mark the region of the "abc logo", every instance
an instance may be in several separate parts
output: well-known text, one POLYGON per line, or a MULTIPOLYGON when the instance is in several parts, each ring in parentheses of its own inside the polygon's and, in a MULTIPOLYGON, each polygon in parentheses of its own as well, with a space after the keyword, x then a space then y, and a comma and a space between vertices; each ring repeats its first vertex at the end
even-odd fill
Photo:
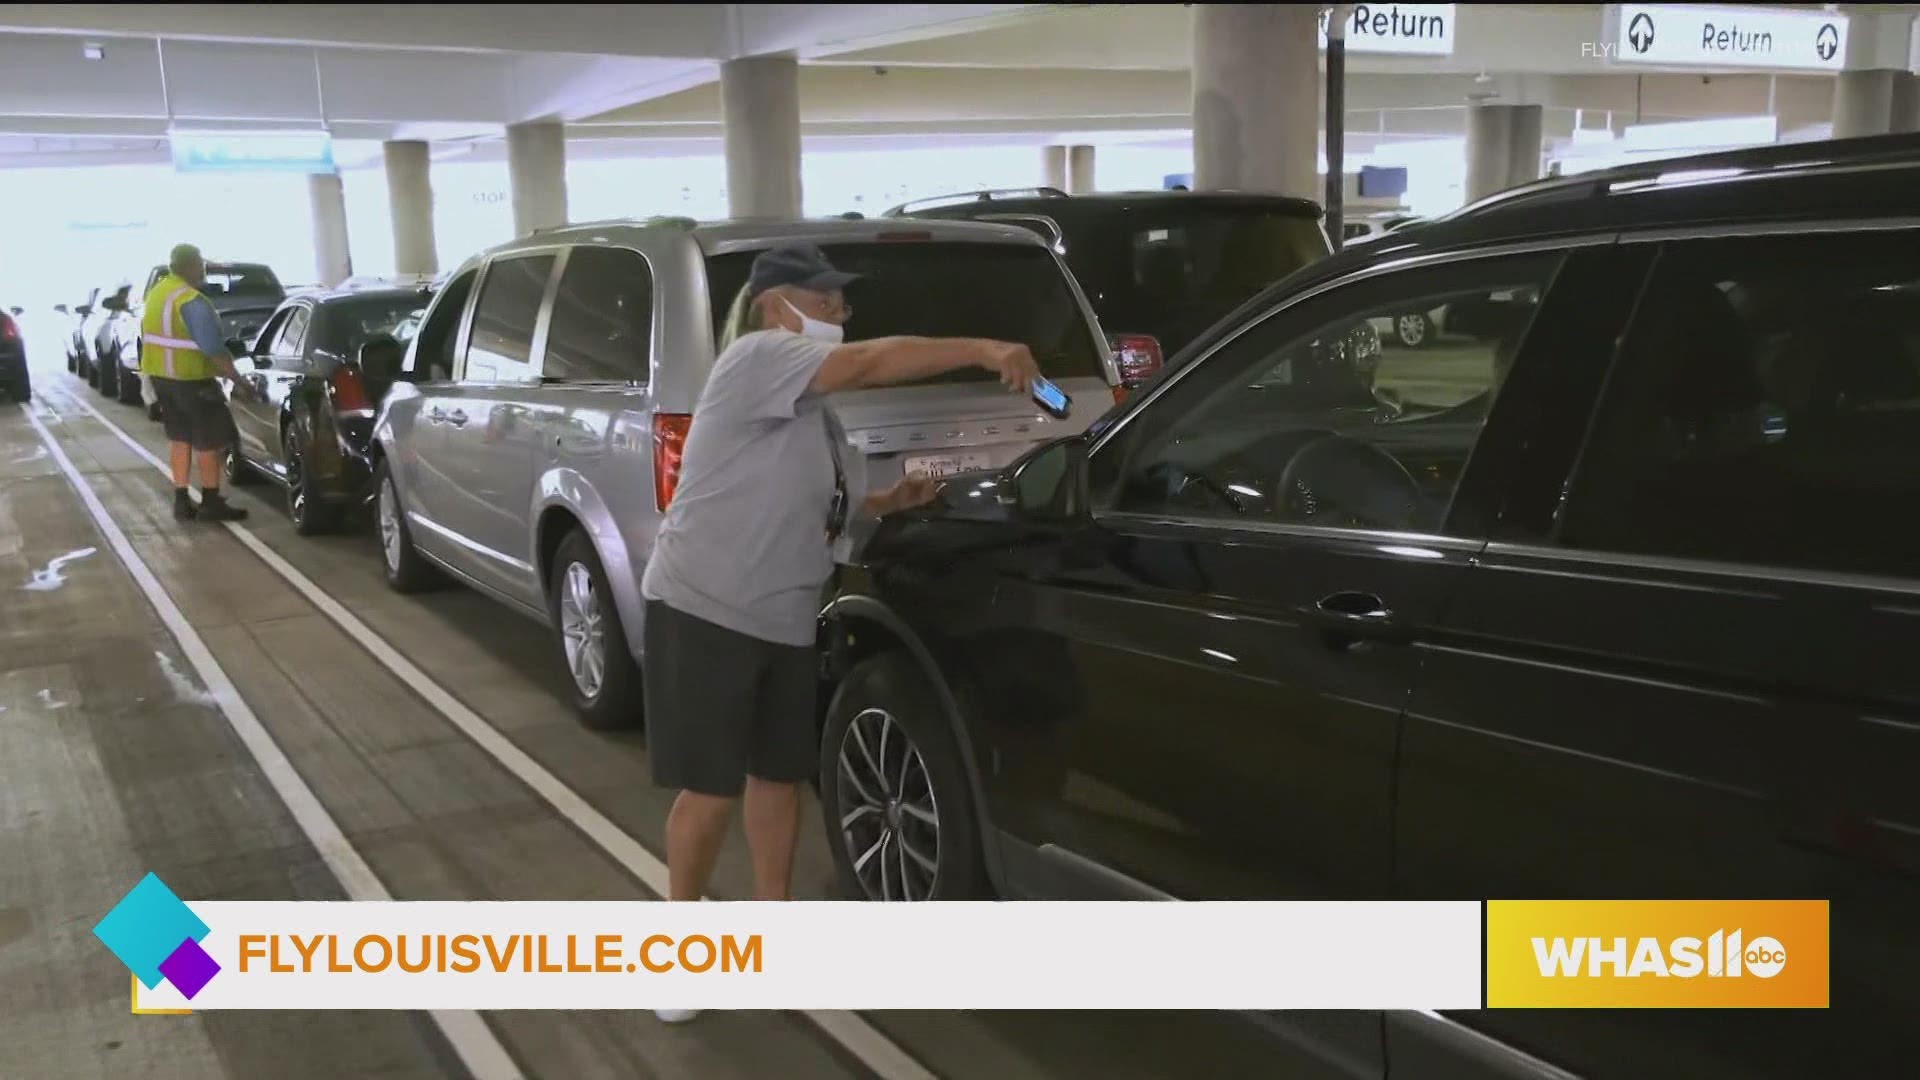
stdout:
POLYGON ((1741 957, 1745 970, 1752 975, 1762 978, 1772 978, 1785 967, 1786 955, 1783 945, 1772 937, 1758 937, 1747 943, 1741 957))

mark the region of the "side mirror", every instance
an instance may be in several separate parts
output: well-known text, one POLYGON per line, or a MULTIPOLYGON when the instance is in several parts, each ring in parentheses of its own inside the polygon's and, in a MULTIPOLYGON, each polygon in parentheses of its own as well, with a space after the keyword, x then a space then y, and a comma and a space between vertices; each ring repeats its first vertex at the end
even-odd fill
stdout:
POLYGON ((1063 521, 1085 514, 1087 503, 1088 442, 1085 436, 1074 436, 1039 447, 1014 464, 1007 472, 1005 482, 1013 489, 1001 496, 1022 518, 1040 521, 1063 521))
POLYGON ((248 357, 252 355, 250 347, 241 339, 237 337, 227 339, 225 343, 229 355, 235 358, 248 357))
POLYGON ((360 347, 356 360, 362 376, 377 399, 384 396, 386 390, 407 376, 403 371, 404 348, 392 335, 382 334, 369 339, 360 347))
POLYGON ((65 315, 71 313, 67 304, 56 304, 53 308, 56 312, 65 315))
POLYGON ((94 310, 92 305, 80 305, 74 310, 84 318, 90 316, 94 310))
POLYGON ((16 317, 24 315, 24 309, 19 306, 14 306, 10 308, 11 314, 16 317))

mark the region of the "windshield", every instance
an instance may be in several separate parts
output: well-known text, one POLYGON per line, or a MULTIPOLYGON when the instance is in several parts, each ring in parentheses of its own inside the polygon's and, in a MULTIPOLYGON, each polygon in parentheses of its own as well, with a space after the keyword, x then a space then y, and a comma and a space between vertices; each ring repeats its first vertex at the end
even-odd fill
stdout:
POLYGON ((224 338, 251 342, 275 310, 273 306, 240 308, 217 312, 224 338))
POLYGON ((208 297, 237 296, 281 297, 284 293, 281 283, 267 266, 249 264, 216 264, 207 266, 205 286, 200 290, 208 297))
POLYGON ((379 296, 332 302, 326 305, 326 328, 320 345, 324 350, 349 359, 357 357, 361 346, 375 337, 387 335, 404 342, 417 327, 420 318, 431 299, 430 295, 422 293, 399 296, 379 296))
POLYGON ((1329 244, 1317 221, 1292 209, 1249 204, 1182 202, 1133 205, 1111 218, 1096 219, 1069 232, 1066 259, 1092 301, 1104 329, 1111 334, 1151 334, 1169 357, 1264 288, 1329 254, 1329 244))
MULTIPOLYGON (((1054 379, 1081 377, 1105 379, 1104 352, 1096 345, 1088 323, 1068 281, 1048 251, 1038 247, 995 243, 927 242, 822 243, 822 250, 837 268, 863 275, 844 291, 853 313, 846 326, 846 340, 856 341, 896 335, 984 337, 1023 343, 1031 348, 1044 375, 1054 379)), ((711 256, 707 266, 716 340, 722 340, 727 313, 745 282, 756 251, 711 256)), ((928 381, 943 382, 989 381, 995 377, 982 369, 964 369, 928 381)))

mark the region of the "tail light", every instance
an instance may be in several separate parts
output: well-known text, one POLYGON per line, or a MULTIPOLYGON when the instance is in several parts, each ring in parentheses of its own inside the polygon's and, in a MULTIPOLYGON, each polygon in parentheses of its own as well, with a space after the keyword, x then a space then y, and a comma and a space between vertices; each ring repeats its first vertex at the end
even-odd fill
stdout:
POLYGON ((328 379, 335 408, 341 413, 372 412, 373 405, 357 368, 343 364, 336 369, 328 379))
POLYGON ((653 463, 657 510, 665 512, 676 490, 681 474, 684 450, 692 419, 689 414, 656 414, 653 419, 653 463))
POLYGON ((1164 360, 1162 348, 1157 338, 1149 335, 1117 334, 1110 338, 1121 379, 1121 387, 1116 390, 1116 401, 1123 400, 1129 390, 1143 383, 1163 366, 1164 360))
POLYGON ((19 337, 17 326, 12 317, 8 314, 0 313, 0 339, 7 340, 15 340, 19 337))

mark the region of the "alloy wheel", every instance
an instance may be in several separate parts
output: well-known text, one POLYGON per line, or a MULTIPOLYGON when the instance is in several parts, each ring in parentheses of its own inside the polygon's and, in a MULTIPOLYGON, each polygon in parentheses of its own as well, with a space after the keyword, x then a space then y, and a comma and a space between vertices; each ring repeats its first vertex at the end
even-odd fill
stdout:
POLYGON ((378 507, 378 525, 384 557, 389 571, 397 574, 400 569, 402 537, 397 500, 391 479, 381 485, 378 507))
POLYGON ((304 525, 309 508, 309 495, 304 474, 304 465, 296 439, 290 434, 286 441, 288 497, 289 516, 296 526, 304 525))
POLYGON ((931 899, 939 888, 940 822, 937 798, 924 759, 895 718, 883 708, 869 708, 856 715, 843 734, 838 756, 837 809, 841 841, 868 899, 913 901, 931 899))
POLYGON ((1407 313, 1399 316, 1396 321, 1397 334, 1402 344, 1411 347, 1417 346, 1422 343, 1427 335, 1428 321, 1425 315, 1417 313, 1407 313))
POLYGON ((585 565, 575 561, 567 566, 560 598, 560 628, 567 665, 578 690, 588 700, 597 697, 603 684, 606 670, 605 634, 599 596, 590 572, 585 565))

